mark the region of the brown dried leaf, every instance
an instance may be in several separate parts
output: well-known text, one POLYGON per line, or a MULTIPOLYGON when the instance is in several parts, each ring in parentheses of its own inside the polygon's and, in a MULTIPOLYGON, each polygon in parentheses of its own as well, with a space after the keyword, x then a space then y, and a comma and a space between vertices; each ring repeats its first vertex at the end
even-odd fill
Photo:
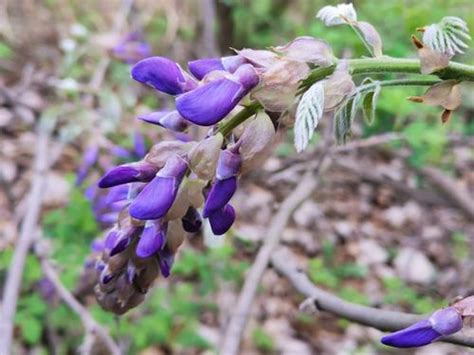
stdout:
POLYGON ((448 110, 454 110, 460 106, 461 102, 461 95, 459 82, 456 80, 446 80, 432 86, 426 92, 423 97, 423 102, 428 105, 437 106, 439 105, 448 110))
POLYGON ((306 63, 296 60, 281 58, 262 75, 260 87, 252 93, 252 97, 260 102, 266 110, 274 112, 282 112, 293 104, 300 81, 308 75, 310 69, 306 63))
POLYGON ((430 74, 445 68, 449 65, 449 60, 451 59, 452 55, 437 52, 425 46, 420 42, 416 36, 412 36, 412 42, 418 50, 418 55, 420 59, 420 70, 422 74, 430 74))

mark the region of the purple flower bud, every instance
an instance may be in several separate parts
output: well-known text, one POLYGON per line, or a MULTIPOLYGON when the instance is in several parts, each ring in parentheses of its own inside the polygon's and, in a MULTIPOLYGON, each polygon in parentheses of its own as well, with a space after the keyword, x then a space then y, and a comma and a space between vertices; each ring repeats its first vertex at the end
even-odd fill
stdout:
POLYGON ((116 212, 109 212, 107 213, 103 213, 96 216, 99 223, 101 223, 105 225, 112 225, 116 222, 118 217, 118 213, 116 212))
POLYGON ((130 261, 129 261, 127 265, 127 271, 126 269, 127 279, 129 283, 132 283, 137 273, 137 270, 135 265, 130 261))
POLYGON ((91 249, 93 253, 98 253, 102 252, 105 248, 105 241, 102 239, 94 239, 91 244, 91 249))
POLYGON ((200 125, 207 126, 213 125, 225 117, 240 101, 252 88, 258 84, 259 78, 254 68, 250 64, 245 64, 238 69, 234 74, 227 77, 214 80, 176 98, 176 107, 181 116, 193 123, 200 125))
POLYGON ((190 72, 199 80, 203 79, 204 76, 209 73, 216 70, 227 71, 231 73, 235 72, 239 67, 247 62, 243 57, 236 55, 219 58, 211 58, 199 59, 194 61, 188 62, 188 67, 190 72))
POLYGON ((209 220, 210 224, 212 230, 215 235, 221 235, 227 232, 235 221, 235 211, 233 207, 228 203, 224 208, 215 212, 209 216, 209 220))
POLYGON ((145 137, 139 132, 135 132, 134 135, 134 151, 137 157, 142 158, 146 155, 146 148, 145 137))
POLYGON ((148 183, 131 204, 129 210, 130 215, 134 218, 142 220, 154 219, 158 219, 164 216, 171 207, 175 199, 181 182, 187 170, 187 164, 180 156, 175 156, 170 158, 152 181, 148 183))
POLYGON ((127 200, 129 188, 129 186, 125 185, 118 185, 113 187, 111 187, 106 196, 106 204, 108 205, 113 203, 116 202, 127 200))
POLYGON ((151 256, 160 250, 164 245, 166 238, 164 226, 160 225, 160 221, 147 221, 144 229, 141 235, 136 248, 136 255, 141 258, 147 258, 151 256))
POLYGON ((448 307, 437 311, 432 314, 429 319, 420 321, 406 328, 383 337, 380 341, 386 345, 401 348, 417 347, 429 344, 437 340, 441 337, 446 335, 450 335, 455 333, 462 329, 463 323, 461 315, 452 307, 448 307))
POLYGON ((232 152, 229 148, 220 152, 219 159, 217 164, 216 173, 216 178, 222 180, 232 177, 237 175, 241 166, 242 160, 240 154, 232 152))
POLYGON ((117 242, 118 238, 119 238, 120 234, 119 230, 116 228, 112 228, 107 234, 104 239, 105 240, 104 243, 106 249, 110 250, 114 247, 117 242))
POLYGON ((196 83, 182 70, 178 64, 164 57, 150 57, 140 61, 133 67, 131 72, 132 78, 142 83, 150 86, 160 91, 173 95, 181 94, 196 87, 196 83))
POLYGON ((433 313, 429 319, 432 324, 434 330, 443 335, 449 335, 457 332, 461 330, 463 326, 463 321, 461 316, 455 308, 451 307, 447 307, 436 311, 433 313))
POLYGON ((115 276, 114 274, 110 273, 110 271, 107 266, 102 270, 102 271, 100 275, 100 281, 102 284, 106 284, 110 282, 115 276))
POLYGON ((123 235, 125 236, 120 236, 113 248, 111 250, 109 254, 111 256, 113 256, 122 252, 130 245, 131 241, 131 237, 128 235, 123 235))
POLYGON ((84 195, 87 200, 92 201, 96 195, 97 191, 97 186, 94 184, 86 188, 84 195))
POLYGON ((116 157, 119 158, 126 160, 132 158, 132 153, 127 149, 123 147, 119 146, 112 146, 109 150, 110 153, 116 157))
POLYGON ((216 179, 212 186, 205 203, 203 211, 203 217, 206 218, 215 212, 221 210, 230 200, 234 194, 236 190, 237 186, 237 177, 233 177, 223 180, 216 179))
POLYGON ((174 255, 166 246, 164 249, 159 251, 158 253, 158 257, 159 267, 162 275, 166 278, 170 275, 171 270, 174 260, 174 255))
POLYGON ((150 45, 146 43, 143 37, 144 36, 137 32, 133 32, 128 34, 113 48, 113 52, 114 56, 123 61, 129 64, 134 64, 139 60, 148 57, 152 55, 152 51, 150 45))
POLYGON ((77 173, 76 182, 76 186, 80 186, 88 175, 89 171, 96 162, 98 158, 99 152, 99 147, 96 145, 92 145, 87 148, 83 156, 82 161, 77 173))
POLYGON ((148 123, 155 124, 175 132, 181 132, 185 130, 188 126, 188 124, 181 116, 176 110, 162 110, 164 111, 159 111, 139 116, 138 119, 142 120, 148 123))
POLYGON ((128 164, 121 165, 110 170, 99 180, 98 185, 101 188, 106 188, 128 183, 133 182, 147 182, 153 179, 159 168, 151 164, 141 161, 140 162, 128 164))
POLYGON ((187 232, 192 233, 196 233, 200 230, 202 225, 202 221, 201 217, 199 213, 195 208, 191 207, 189 207, 185 215, 182 219, 182 223, 183 229, 187 232))

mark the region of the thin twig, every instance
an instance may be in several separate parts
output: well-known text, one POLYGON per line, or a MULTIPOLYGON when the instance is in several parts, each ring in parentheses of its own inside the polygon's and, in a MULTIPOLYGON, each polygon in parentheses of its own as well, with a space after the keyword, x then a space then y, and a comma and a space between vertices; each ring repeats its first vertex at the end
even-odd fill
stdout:
POLYGON ((260 249, 252 266, 246 277, 244 285, 240 293, 235 310, 232 314, 222 342, 220 353, 228 355, 234 355, 238 354, 240 342, 244 330, 247 323, 251 307, 256 294, 259 283, 269 263, 271 255, 279 243, 282 234, 286 225, 294 210, 311 195, 318 183, 317 175, 330 149, 324 148, 316 165, 312 164, 299 183, 297 187, 282 203, 279 209, 270 222, 269 227, 265 234, 266 237, 263 245, 260 249))
POLYGON ((13 326, 13 322, 16 311, 17 304, 26 257, 34 239, 38 220, 41 208, 47 169, 49 164, 48 157, 48 152, 49 132, 41 128, 39 131, 34 167, 34 173, 29 195, 28 208, 23 221, 18 241, 14 251, 13 257, 9 267, 6 281, 4 287, 1 316, 0 317, 0 351, 8 354, 12 344, 13 326))
MULTIPOLYGON (((384 331, 395 331, 406 327, 426 317, 412 314, 385 310, 364 306, 346 301, 318 287, 310 281, 306 274, 300 270, 294 260, 294 256, 288 248, 282 248, 274 253, 271 258, 272 265, 282 276, 286 277, 297 291, 310 299, 314 304, 318 310, 327 312, 347 320, 375 328, 384 331)), ((474 346, 474 338, 460 335, 456 335, 442 338, 442 341, 473 348, 474 346)))
POLYGON ((457 184, 455 180, 449 176, 443 173, 439 170, 433 167, 426 166, 416 170, 423 176, 435 187, 439 189, 441 193, 445 196, 456 206, 463 211, 466 216, 472 220, 474 220, 474 198, 470 194, 468 190, 457 184))
POLYGON ((44 274, 53 285, 60 298, 79 316, 84 327, 87 333, 86 336, 91 335, 96 336, 102 340, 109 350, 112 355, 120 355, 121 352, 118 346, 111 337, 106 329, 102 327, 99 323, 97 323, 88 311, 71 293, 62 283, 53 267, 48 259, 40 256, 42 270, 44 274))

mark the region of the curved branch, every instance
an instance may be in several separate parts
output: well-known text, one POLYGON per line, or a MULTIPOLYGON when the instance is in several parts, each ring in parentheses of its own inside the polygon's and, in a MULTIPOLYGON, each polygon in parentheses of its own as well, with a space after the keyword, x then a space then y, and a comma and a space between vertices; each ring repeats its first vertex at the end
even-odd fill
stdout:
MULTIPOLYGON (((316 307, 318 309, 348 320, 384 331, 395 331, 406 327, 426 317, 418 315, 379 309, 360 305, 346 301, 318 287, 311 282, 304 272, 298 268, 290 251, 286 248, 282 248, 272 255, 271 262, 276 271, 287 278, 298 292, 312 300, 316 307)), ((452 336, 441 338, 442 341, 464 346, 474 348, 474 338, 460 335, 452 336)))

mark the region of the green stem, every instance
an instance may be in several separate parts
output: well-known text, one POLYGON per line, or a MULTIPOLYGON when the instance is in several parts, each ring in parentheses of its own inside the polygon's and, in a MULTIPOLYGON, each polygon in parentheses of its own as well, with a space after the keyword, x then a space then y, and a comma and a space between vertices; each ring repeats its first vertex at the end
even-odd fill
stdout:
POLYGON ((372 57, 375 57, 375 55, 372 48, 366 40, 365 38, 358 28, 354 26, 351 22, 348 22, 353 31, 355 32, 358 37, 365 46, 367 50, 368 50, 372 57))
MULTIPOLYGON (((361 74, 386 74, 390 73, 405 74, 421 74, 420 69, 420 61, 417 59, 408 59, 390 58, 386 57, 384 58, 375 58, 353 59, 346 60, 348 61, 350 73, 354 75, 361 74)), ((447 67, 432 74, 442 79, 454 79, 462 81, 474 81, 474 66, 451 61, 447 67)), ((306 79, 302 83, 302 90, 306 89, 314 83, 333 73, 336 66, 333 65, 329 67, 314 69, 306 79)))
POLYGON ((257 113, 258 110, 262 108, 261 104, 257 101, 253 101, 233 117, 221 123, 218 128, 217 132, 221 133, 225 136, 229 134, 232 130, 252 116, 257 113))
MULTIPOLYGON (((416 59, 401 59, 384 57, 386 58, 375 58, 353 59, 348 60, 349 65, 349 69, 352 75, 363 74, 387 74, 391 73, 406 74, 420 74, 420 61, 416 59)), ((380 81, 378 85, 385 86, 431 86, 443 80, 452 79, 463 81, 474 81, 474 66, 451 61, 447 67, 437 72, 433 73, 433 76, 420 79, 400 79, 380 81)), ((217 132, 221 133, 225 136, 229 134, 232 130, 252 116, 263 107, 259 102, 253 101, 237 114, 219 125, 217 132)), ((335 63, 334 65, 327 67, 313 69, 309 76, 302 81, 298 94, 302 93, 308 89, 314 83, 325 78, 333 73, 336 67, 335 63)), ((368 91, 374 89, 377 83, 365 84, 358 89, 361 91, 368 91)))
POLYGON ((375 87, 379 85, 383 87, 402 86, 432 86, 442 81, 436 78, 428 79, 399 79, 380 81, 375 82, 363 85, 360 85, 357 89, 358 92, 370 91, 375 89, 375 87))

